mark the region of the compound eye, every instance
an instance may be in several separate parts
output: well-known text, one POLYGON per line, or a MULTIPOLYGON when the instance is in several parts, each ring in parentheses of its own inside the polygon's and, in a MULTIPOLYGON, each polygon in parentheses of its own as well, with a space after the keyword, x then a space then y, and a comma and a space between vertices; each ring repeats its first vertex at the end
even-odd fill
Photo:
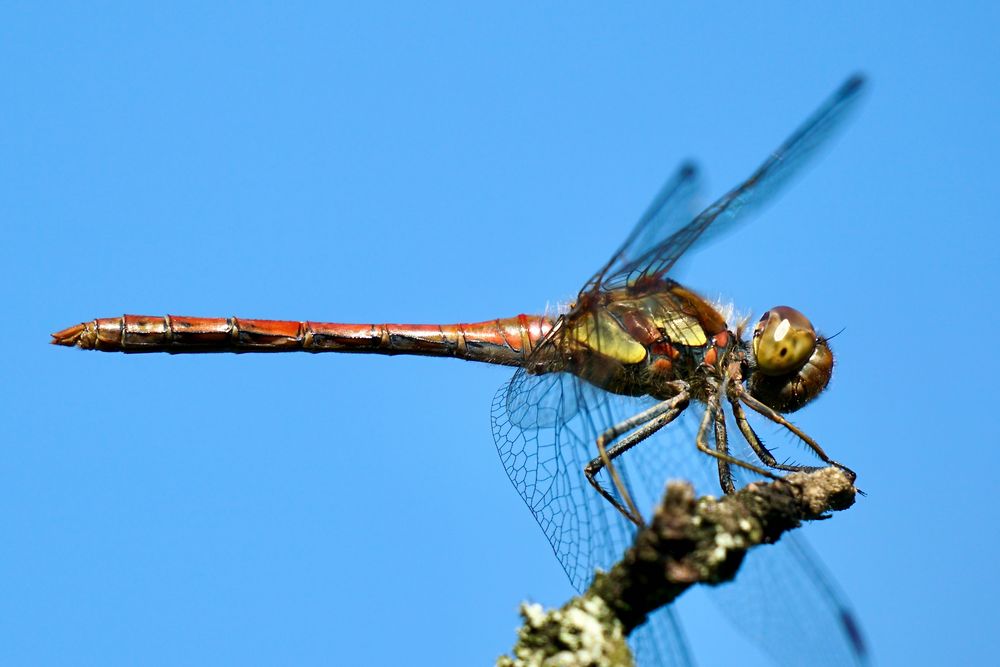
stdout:
POLYGON ((754 328, 752 344, 758 370, 766 375, 781 375, 796 371, 808 361, 816 347, 816 333, 811 323, 801 312, 786 306, 778 306, 766 312, 754 328))

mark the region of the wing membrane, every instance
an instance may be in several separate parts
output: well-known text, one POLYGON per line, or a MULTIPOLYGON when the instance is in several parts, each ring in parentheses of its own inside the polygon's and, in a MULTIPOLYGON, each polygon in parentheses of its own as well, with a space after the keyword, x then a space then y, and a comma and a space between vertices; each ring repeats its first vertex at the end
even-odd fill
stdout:
POLYGON ((716 587, 712 592, 713 600, 735 627, 764 650, 779 665, 801 665, 805 657, 809 664, 818 666, 869 665, 869 659, 866 646, 853 612, 834 584, 822 563, 799 532, 785 534, 778 543, 749 552, 733 582, 716 587))
POLYGON ((587 292, 603 282, 606 275, 618 273, 631 263, 662 243, 664 239, 690 220, 695 214, 694 202, 700 188, 700 176, 696 166, 689 162, 682 165, 663 185, 624 242, 604 266, 587 283, 580 292, 587 292))
POLYGON ((581 590, 588 585, 596 568, 608 568, 621 556, 633 533, 632 525, 590 487, 583 473, 584 467, 596 454, 594 444, 598 433, 598 425, 608 413, 609 394, 591 390, 581 381, 567 372, 533 376, 521 368, 494 398, 492 421, 495 440, 504 466, 512 482, 535 516, 575 588, 581 590))
POLYGON ((860 98, 865 79, 857 75, 847 81, 745 181, 712 204, 688 224, 642 255, 628 262, 617 272, 607 272, 602 284, 606 287, 612 288, 661 277, 667 273, 681 255, 689 249, 711 225, 715 230, 731 225, 769 201, 796 172, 831 138, 860 98))
MULTIPOLYGON (((652 405, 652 399, 619 396, 598 390, 566 372, 533 376, 522 369, 498 393, 493 404, 493 428, 498 450, 507 473, 539 523, 574 587, 581 590, 588 585, 596 568, 606 569, 619 559, 632 540, 635 528, 588 485, 582 469, 596 454, 595 439, 601 430, 652 405)), ((802 537, 796 534, 750 552, 733 583, 711 588, 710 595, 730 622, 780 664, 849 665, 867 665, 864 645, 850 608, 802 537)), ((700 494, 719 494, 716 463, 696 450, 693 439, 701 413, 696 406, 662 431, 616 460, 616 466, 645 515, 659 502, 668 479, 691 480, 700 494)), ((659 611, 630 638, 642 667, 693 663, 671 606, 659 611)), ((730 428, 734 446, 739 433, 730 428)))
MULTIPOLYGON (((869 664, 867 652, 859 626, 849 604, 800 530, 784 534, 778 543, 751 549, 733 582, 709 588, 710 597, 735 628, 758 646, 779 665, 858 666, 869 664)), ((683 447, 660 447, 648 454, 663 459, 655 466, 682 469, 700 494, 719 494, 717 466, 705 456, 685 456, 683 447)), ((686 442, 693 442, 698 424, 697 415, 689 412, 681 416, 675 428, 668 436, 686 442)), ((730 444, 738 444, 738 431, 730 427, 730 444)), ((743 475, 744 482, 752 481, 751 477, 743 475)))
MULTIPOLYGON (((575 588, 582 591, 590 582, 596 568, 607 569, 619 559, 633 539, 634 527, 590 486, 583 473, 584 466, 596 455, 595 441, 599 431, 648 405, 643 399, 624 399, 595 389, 570 374, 558 373, 534 376, 522 369, 496 394, 492 417, 494 434, 499 453, 510 479, 534 515, 575 588)), ((642 667, 691 665, 687 646, 672 608, 666 607, 653 614, 645 625, 635 631, 630 641, 642 667)), ((627 481, 633 473, 626 461, 618 470, 627 481)), ((611 488, 610 481, 604 478, 605 488, 611 488)))

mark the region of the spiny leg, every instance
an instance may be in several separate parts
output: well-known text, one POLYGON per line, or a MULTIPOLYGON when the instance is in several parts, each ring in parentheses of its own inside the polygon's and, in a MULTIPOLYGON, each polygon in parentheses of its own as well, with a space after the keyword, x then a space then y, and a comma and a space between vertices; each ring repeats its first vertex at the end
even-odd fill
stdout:
POLYGON ((597 441, 599 447, 603 447, 609 442, 622 434, 626 433, 668 411, 680 402, 686 402, 689 396, 687 387, 685 383, 674 382, 669 384, 670 388, 675 389, 677 393, 669 399, 660 402, 647 409, 612 426, 599 435, 597 441))
POLYGON ((737 399, 731 398, 730 401, 733 413, 740 431, 759 459, 766 465, 771 468, 787 472, 811 472, 817 470, 817 466, 787 464, 778 462, 770 451, 763 443, 752 428, 741 405, 737 399))
POLYGON ((698 431, 695 444, 701 452, 714 457, 729 464, 738 466, 770 479, 778 479, 773 473, 734 457, 726 453, 717 451, 707 445, 707 434, 709 423, 713 421, 715 414, 720 408, 717 394, 713 394, 709 400, 698 431))
MULTIPOLYGON (((723 409, 718 409, 715 413, 714 419, 716 450, 724 455, 728 455, 728 442, 725 415, 723 409)), ((735 493, 735 485, 730 464, 722 459, 717 460, 720 485, 724 493, 729 494, 735 493)))
POLYGON ((785 427, 808 445, 819 458, 829 465, 837 467, 846 473, 853 482, 856 478, 856 473, 847 467, 831 459, 820 446, 810 437, 799 429, 782 415, 753 397, 741 387, 737 394, 741 401, 755 411, 774 422, 785 427))
POLYGON ((588 481, 613 507, 638 526, 643 526, 643 519, 612 461, 671 422, 688 406, 688 393, 684 390, 675 396, 613 426, 601 434, 597 440, 599 456, 588 463, 583 470, 588 481), (597 481, 596 475, 606 467, 614 485, 625 502, 625 506, 597 481), (629 431, 633 431, 609 448, 605 447, 608 442, 629 431))

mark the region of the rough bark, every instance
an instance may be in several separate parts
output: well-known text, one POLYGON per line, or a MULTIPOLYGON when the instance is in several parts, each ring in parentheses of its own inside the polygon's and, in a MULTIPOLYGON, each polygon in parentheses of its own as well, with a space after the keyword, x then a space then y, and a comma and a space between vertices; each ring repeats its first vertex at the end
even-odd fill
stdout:
POLYGON ((822 518, 830 512, 846 509, 854 503, 856 490, 847 476, 838 468, 827 468, 809 473, 796 473, 769 483, 751 484, 734 494, 718 499, 709 496, 696 499, 693 488, 685 482, 669 482, 665 495, 652 520, 638 532, 632 545, 609 573, 598 572, 588 590, 559 609, 546 612, 537 605, 522 605, 523 624, 512 656, 502 656, 496 663, 502 667, 556 666, 565 667, 598 667, 634 664, 625 641, 628 634, 645 621, 648 614, 676 599, 683 591, 697 583, 715 584, 733 579, 748 549, 777 541, 784 532, 799 527, 802 522, 822 518))

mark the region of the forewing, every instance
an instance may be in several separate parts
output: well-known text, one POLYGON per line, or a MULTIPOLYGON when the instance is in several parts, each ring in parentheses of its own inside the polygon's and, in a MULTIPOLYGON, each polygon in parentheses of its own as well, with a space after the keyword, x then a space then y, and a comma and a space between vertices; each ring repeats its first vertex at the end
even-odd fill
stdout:
POLYGON ((749 551, 734 582, 717 586, 712 592, 712 599, 734 625, 748 638, 753 641, 779 665, 800 665, 805 663, 818 666, 868 665, 869 657, 859 623, 826 569, 799 531, 784 534, 778 543, 749 551))
POLYGON ((637 667, 683 667, 695 664, 685 639, 680 621, 672 605, 660 608, 650 615, 646 623, 636 628, 629 637, 629 642, 637 667))
POLYGON ((680 256, 702 237, 711 226, 714 232, 730 226, 771 199, 782 187, 831 137, 856 105, 864 86, 864 79, 856 75, 846 82, 744 182, 712 204, 689 223, 640 256, 625 263, 619 271, 607 271, 601 284, 608 289, 659 278, 666 274, 680 256))
POLYGON ((626 239, 609 260, 587 283, 580 292, 588 292, 603 282, 606 276, 618 273, 637 259, 645 255, 693 218, 696 213, 695 200, 700 188, 700 176, 694 163, 684 163, 663 185, 626 239))
MULTIPOLYGON (((846 599, 841 593, 819 558, 809 546, 800 529, 785 534, 778 543, 757 547, 748 553, 734 581, 710 588, 710 597, 736 628, 780 665, 867 665, 868 657, 860 627, 846 599)), ((700 494, 719 495, 720 490, 716 463, 703 456, 684 456, 684 447, 661 447, 649 454, 665 459, 653 466, 684 470, 700 494), (671 460, 680 455, 681 460, 671 460)), ((697 414, 683 415, 670 437, 693 444, 697 426, 697 414)), ((728 437, 734 453, 745 457, 738 431, 730 425, 728 437)))

